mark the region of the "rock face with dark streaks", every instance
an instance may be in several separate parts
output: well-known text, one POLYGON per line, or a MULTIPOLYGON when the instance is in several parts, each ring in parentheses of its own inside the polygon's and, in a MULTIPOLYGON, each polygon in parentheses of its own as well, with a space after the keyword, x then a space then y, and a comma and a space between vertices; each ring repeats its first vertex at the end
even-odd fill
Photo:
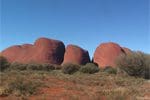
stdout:
POLYGON ((33 45, 31 44, 17 45, 10 47, 6 49, 1 52, 1 55, 7 58, 9 62, 13 62, 26 63, 46 63, 57 64, 61 64, 63 61, 64 54, 65 50, 65 46, 64 46, 63 42, 56 40, 54 40, 46 38, 40 38, 38 39, 37 39, 33 45))

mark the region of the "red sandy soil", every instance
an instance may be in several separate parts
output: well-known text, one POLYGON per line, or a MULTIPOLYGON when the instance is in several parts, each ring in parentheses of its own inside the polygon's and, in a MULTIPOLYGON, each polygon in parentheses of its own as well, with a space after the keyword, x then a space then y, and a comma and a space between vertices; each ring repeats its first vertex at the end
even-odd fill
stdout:
MULTIPOLYGON (((107 100, 104 96, 100 96, 96 95, 96 87, 94 86, 84 86, 86 87, 82 86, 84 85, 80 86, 82 84, 77 84, 73 82, 56 78, 56 77, 51 76, 45 79, 44 80, 45 84, 47 85, 39 89, 37 93, 34 95, 27 97, 28 99, 26 100, 93 100, 92 98, 96 99, 97 100, 107 100), (79 87, 85 88, 85 90, 80 89, 79 87), (95 97, 97 98, 94 98, 95 97)), ((142 90, 143 90, 147 91, 145 95, 142 97, 136 97, 140 99, 139 100, 143 99, 146 100, 150 100, 150 82, 148 82, 144 84, 139 88, 142 90)), ((11 96, 7 96, 9 97, 0 97, 0 100, 22 100, 21 97, 11 96)), ((129 100, 131 100, 130 98, 129 100)))
MULTIPOLYGON (((85 94, 85 92, 83 92, 80 88, 79 90, 79 85, 77 86, 78 85, 72 82, 66 81, 61 79, 57 79, 56 77, 49 76, 51 77, 44 79, 44 81, 46 85, 42 88, 40 88, 36 94, 26 98, 29 98, 26 100, 71 100, 69 99, 74 100, 75 99, 86 100, 90 100, 92 99, 92 95, 94 95, 94 88, 90 86, 91 87, 87 87, 87 89, 89 93, 89 95, 85 94)), ((21 97, 11 96, 6 97, 8 96, 4 97, 0 97, 0 100, 22 100, 21 97)), ((101 100, 107 100, 102 96, 100 96, 101 100)))
MULTIPOLYGON (((90 96, 87 96, 84 92, 79 89, 76 89, 80 86, 76 86, 78 85, 72 82, 62 80, 54 78, 50 77, 52 78, 48 78, 48 79, 44 81, 49 83, 48 84, 47 86, 49 87, 43 88, 41 89, 39 94, 35 96, 31 96, 30 99, 33 100, 38 100, 42 99, 49 100, 68 100, 77 98, 83 100, 89 100, 89 99, 91 100, 91 98, 88 97, 90 96)), ((90 87, 88 87, 90 92, 91 90, 92 92, 92 88, 90 87)), ((106 99, 101 99, 104 100, 106 99)), ((101 98, 103 98, 102 96, 101 98)), ((94 91, 93 92, 94 94, 94 91)))

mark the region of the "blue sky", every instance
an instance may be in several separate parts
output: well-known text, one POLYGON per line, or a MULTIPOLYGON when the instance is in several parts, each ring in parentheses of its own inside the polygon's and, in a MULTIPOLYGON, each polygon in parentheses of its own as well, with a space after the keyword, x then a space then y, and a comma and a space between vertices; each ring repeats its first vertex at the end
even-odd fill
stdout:
POLYGON ((74 44, 78 45, 83 48, 88 50, 92 57, 93 53, 98 45, 103 42, 116 42, 122 46, 127 47, 133 50, 140 50, 144 52, 150 53, 150 34, 149 17, 150 19, 149 11, 150 11, 149 7, 150 3, 149 0, 0 0, 0 15, 1 20, 0 29, 0 51, 12 45, 18 44, 29 43, 33 43, 37 38, 42 37, 46 37, 55 39, 63 41, 65 45, 70 44, 74 44))

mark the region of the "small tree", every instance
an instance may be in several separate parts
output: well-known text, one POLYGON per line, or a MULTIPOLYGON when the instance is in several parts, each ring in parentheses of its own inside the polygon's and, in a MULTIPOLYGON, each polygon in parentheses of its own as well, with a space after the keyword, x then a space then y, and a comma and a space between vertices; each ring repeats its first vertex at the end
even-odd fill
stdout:
POLYGON ((0 56, 0 71, 2 71, 8 68, 9 66, 9 64, 6 58, 2 56, 0 56))
POLYGON ((133 53, 125 55, 121 55, 120 58, 119 56, 116 62, 117 65, 120 69, 121 70, 125 71, 128 75, 132 76, 141 77, 148 79, 150 78, 150 55, 148 54, 147 54, 140 52, 133 52, 133 53))

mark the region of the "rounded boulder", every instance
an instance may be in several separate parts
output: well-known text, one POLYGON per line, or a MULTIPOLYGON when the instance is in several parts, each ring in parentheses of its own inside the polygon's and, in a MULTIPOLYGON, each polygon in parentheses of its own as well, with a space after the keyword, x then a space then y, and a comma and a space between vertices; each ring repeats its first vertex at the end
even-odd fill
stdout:
POLYGON ((64 58, 63 64, 68 63, 79 64, 83 65, 91 61, 90 60, 90 59, 88 51, 81 48, 81 47, 74 45, 71 44, 67 46, 66 49, 65 53, 64 58))
POLYGON ((115 64, 117 57, 121 55, 121 54, 125 54, 123 49, 117 44, 112 42, 107 42, 109 43, 103 43, 99 45, 96 49, 94 53, 94 55, 93 59, 94 63, 98 64, 99 67, 104 68, 108 66, 115 67, 116 67, 116 64, 115 64))

